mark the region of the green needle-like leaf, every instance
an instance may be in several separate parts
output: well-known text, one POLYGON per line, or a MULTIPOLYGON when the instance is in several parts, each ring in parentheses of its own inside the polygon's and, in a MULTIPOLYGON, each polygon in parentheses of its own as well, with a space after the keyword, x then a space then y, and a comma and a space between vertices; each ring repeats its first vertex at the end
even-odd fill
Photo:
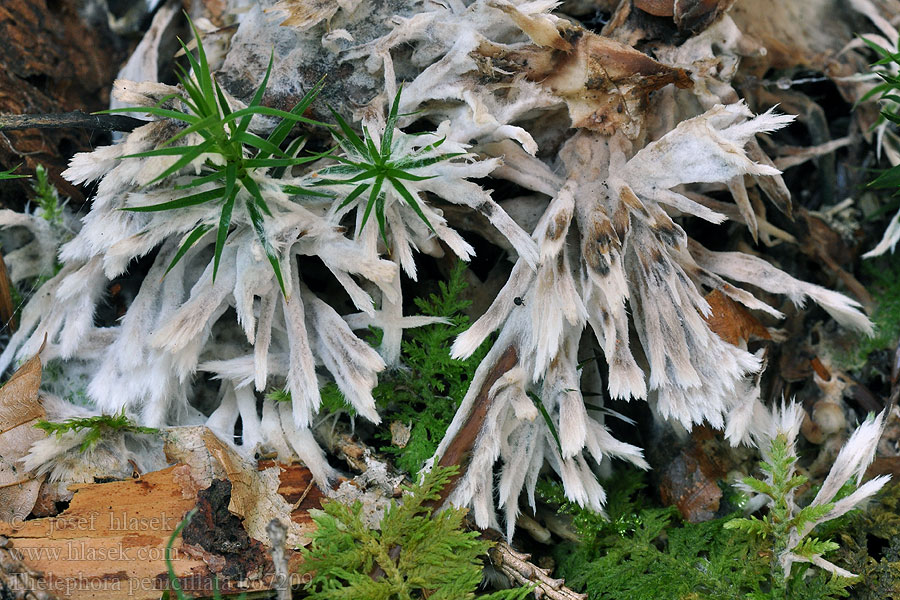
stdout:
POLYGON ((376 179, 372 187, 367 205, 363 217, 360 229, 364 228, 372 211, 375 206, 377 198, 383 185, 385 179, 383 175, 379 175, 376 179))
POLYGON ((356 187, 339 206, 338 209, 339 211, 351 203, 359 197, 363 193, 368 189, 370 184, 364 183, 356 187))
POLYGON ((180 65, 176 65, 177 71, 176 75, 181 86, 188 94, 189 99, 179 95, 180 100, 189 107, 192 112, 196 115, 213 116, 218 117, 217 113, 212 113, 207 106, 201 90, 190 76, 190 74, 180 65))
POLYGON ((124 155, 121 157, 122 159, 131 158, 144 158, 162 156, 182 156, 194 153, 198 147, 202 146, 202 143, 197 145, 169 147, 161 147, 150 150, 132 154, 124 155))
POLYGON ((374 177, 384 177, 385 173, 380 173, 379 169, 371 168, 373 169, 368 169, 346 180, 332 180, 334 184, 340 184, 344 185, 353 184, 370 179, 374 177))
POLYGON ((387 237, 385 217, 384 210, 385 212, 385 194, 381 193, 376 199, 375 214, 379 228, 380 234, 389 253, 390 251, 390 244, 387 237))
MULTIPOLYGON (((303 115, 324 87, 324 76, 290 111, 292 114, 303 115)), ((275 128, 270 135, 268 139, 274 146, 280 146, 290 132, 294 125, 291 121, 282 120, 275 128)))
POLYGON ((243 163, 246 168, 256 168, 279 167, 295 166, 317 160, 317 157, 313 156, 307 157, 285 158, 245 159, 243 163))
POLYGON ((0 180, 16 179, 23 178, 29 178, 31 175, 19 174, 14 174, 14 172, 22 165, 18 165, 12 168, 5 171, 0 172, 0 180))
POLYGON ((178 251, 173 258, 163 275, 168 274, 192 246, 197 242, 208 232, 213 228, 211 225, 203 224, 193 230, 185 239, 178 251))
POLYGON ((435 230, 419 206, 418 203, 411 193, 405 187, 402 183, 394 179, 390 179, 391 183, 396 191, 401 195, 428 227, 432 232, 436 234, 435 230))
POLYGON ((189 51, 185 51, 187 56, 192 65, 195 70, 195 75, 199 83, 204 96, 210 104, 211 110, 214 106, 215 98, 212 81, 212 76, 205 51, 202 42, 202 37, 187 13, 185 13, 194 36, 197 43, 197 58, 200 65, 196 65, 192 55, 189 51))
POLYGON ((404 171, 394 168, 388 170, 387 175, 393 179, 399 179, 409 181, 424 181, 436 177, 435 175, 423 176, 414 175, 404 171))
POLYGON ((199 205, 222 197, 225 190, 224 186, 174 200, 149 206, 129 207, 123 207, 122 210, 133 212, 156 212, 176 209, 199 205))
MULTIPOLYGON (((303 146, 306 141, 304 137, 300 136, 296 138, 289 144, 284 153, 287 157, 294 158, 298 158, 298 155, 303 146)), ((288 166, 284 167, 276 167, 272 172, 272 178, 282 178, 288 166)), ((302 162, 307 162, 320 159, 320 155, 311 155, 305 158, 302 162)), ((274 143, 271 135, 267 140, 277 146, 281 142, 274 143)), ((257 158, 264 158, 263 154, 261 151, 257 158)), ((302 164, 299 161, 297 164, 302 164)))
MULTIPOLYGON (((291 157, 296 157, 306 142, 306 138, 302 136, 297 136, 288 146, 284 152, 286 156, 291 157)), ((320 158, 320 155, 312 155, 316 158, 320 158)), ((272 142, 272 138, 269 138, 269 141, 272 142)))
POLYGON ((371 165, 356 162, 348 160, 343 157, 333 157, 343 164, 328 166, 317 171, 317 176, 328 175, 344 175, 355 174, 372 168, 371 165))
POLYGON ((378 166, 383 166, 385 162, 375 145, 374 141, 364 127, 363 132, 363 136, 367 149, 368 153, 367 157, 371 164, 378 166))
POLYGON ((218 101, 218 104, 223 115, 228 116, 232 111, 230 105, 227 99, 217 81, 213 81, 218 101))
POLYGON ((224 124, 247 116, 256 114, 282 118, 294 122, 303 123, 316 126, 325 126, 325 124, 318 121, 288 112, 264 106, 253 106, 235 111, 223 119, 224 124))
POLYGON ((188 135, 196 132, 203 136, 208 141, 215 140, 215 136, 210 134, 209 128, 214 125, 219 121, 218 115, 212 115, 194 123, 183 129, 167 140, 160 148, 164 149, 180 139, 188 135))
POLYGON ((400 98, 402 91, 402 84, 398 89, 397 93, 394 98, 385 126, 385 130, 381 142, 381 156, 383 161, 387 161, 391 155, 391 147, 393 139, 394 130, 397 125, 400 98))
POLYGON ((253 203, 248 202, 247 207, 251 223, 273 269, 282 292, 283 296, 287 297, 287 295, 278 257, 268 240, 265 230, 262 217, 253 203))
POLYGON ((337 122, 345 139, 362 155, 367 155, 366 146, 356 133, 343 118, 342 116, 329 106, 329 109, 337 122))
POLYGON ((561 440, 557 430, 541 399, 535 393, 528 391, 527 395, 531 398, 541 414, 556 443, 560 456, 562 456, 561 440))
POLYGON ((168 109, 164 109, 156 107, 124 107, 122 108, 111 109, 90 113, 95 115, 104 114, 133 113, 144 113, 164 118, 168 118, 185 122, 192 124, 200 121, 200 117, 177 111, 168 109))
POLYGON ((257 206, 268 216, 273 216, 255 180, 250 175, 244 175, 239 178, 244 187, 252 195, 257 206))
POLYGON ((218 226, 215 246, 214 257, 213 284, 214 283, 224 247, 229 231, 232 213, 238 188, 234 186, 232 181, 232 187, 230 193, 226 195, 226 199, 223 205, 218 226))
MULTIPOLYGON (((274 60, 274 48, 270 53, 270 57, 263 80, 257 89, 253 97, 248 105, 248 107, 260 106, 273 66, 274 60)), ((248 115, 241 119, 237 127, 236 133, 242 133, 246 131, 252 119, 252 115, 248 115)))
MULTIPOLYGON (((148 183, 147 186, 151 185, 179 171, 212 147, 212 142, 207 141, 195 146, 189 147, 189 152, 180 153, 181 157, 177 161, 148 183)), ((157 149, 160 150, 168 150, 166 149, 157 149)), ((132 155, 136 157, 140 155, 132 155)))
POLYGON ((393 166, 398 169, 406 170, 428 166, 440 162, 447 161, 460 156, 464 156, 466 153, 448 153, 440 155, 418 159, 413 158, 408 160, 401 160, 394 164, 393 166))
POLYGON ((234 134, 231 139, 237 142, 256 148, 261 151, 266 153, 265 157, 272 156, 285 157, 285 155, 279 148, 263 138, 249 132, 240 132, 234 134))
POLYGON ((310 189, 297 186, 285 185, 281 189, 287 194, 292 195, 307 196, 329 198, 334 198, 334 195, 324 192, 318 192, 310 189))
POLYGON ((217 169, 216 171, 207 175, 193 178, 188 183, 176 185, 175 188, 177 190, 188 189, 200 186, 206 184, 222 180, 224 176, 223 172, 217 169))

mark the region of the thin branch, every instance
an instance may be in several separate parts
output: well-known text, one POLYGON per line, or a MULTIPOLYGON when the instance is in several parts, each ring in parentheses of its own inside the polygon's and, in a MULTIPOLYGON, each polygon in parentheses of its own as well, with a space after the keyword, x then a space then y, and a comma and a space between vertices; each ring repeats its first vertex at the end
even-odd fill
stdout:
POLYGON ((576 592, 565 586, 564 580, 552 578, 549 569, 543 569, 530 562, 530 555, 518 552, 505 542, 500 540, 488 553, 494 566, 508 578, 513 585, 535 585, 534 593, 537 599, 560 600, 587 600, 587 595, 576 592))
POLYGON ((0 131, 31 129, 83 128, 96 130, 129 132, 149 122, 124 115, 88 114, 78 110, 67 113, 31 114, 18 115, 14 114, 0 114, 0 131))
POLYGON ((514 367, 519 360, 516 345, 510 345, 498 359, 489 372, 474 401, 466 420, 449 444, 437 464, 444 467, 458 465, 460 470, 455 476, 451 478, 441 491, 440 497, 434 505, 439 507, 452 492, 459 480, 465 472, 473 449, 491 404, 489 391, 499 378, 514 367))

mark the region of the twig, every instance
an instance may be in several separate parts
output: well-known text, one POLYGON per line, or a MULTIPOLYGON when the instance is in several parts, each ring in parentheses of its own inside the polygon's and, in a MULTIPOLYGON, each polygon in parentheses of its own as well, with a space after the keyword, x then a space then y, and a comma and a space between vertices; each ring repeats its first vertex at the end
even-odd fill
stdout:
POLYGON ((282 522, 277 519, 272 519, 266 527, 266 531, 269 536, 271 544, 271 554, 275 572, 275 588, 277 591, 277 600, 291 600, 291 596, 290 575, 288 565, 288 559, 285 550, 285 545, 287 528, 282 522))
POLYGON ((489 410, 491 403, 489 391, 499 378, 514 367, 519 360, 516 345, 510 345, 499 358, 488 373, 473 403, 465 422, 448 445, 437 464, 441 466, 459 466, 459 472, 450 479, 441 491, 439 499, 435 501, 434 506, 440 506, 447 499, 466 470, 471 453, 489 410))
POLYGON ((306 498, 312 488, 314 484, 314 480, 310 478, 310 482, 307 485, 300 497, 295 503, 292 508, 291 512, 292 512, 298 509, 306 498))
POLYGON ((9 326, 11 333, 17 329, 17 325, 15 317, 15 308, 12 299, 12 285, 2 254, 0 254, 0 329, 5 325, 9 326))
POLYGON ((104 114, 98 115, 88 114, 81 111, 75 111, 67 113, 35 114, 16 115, 12 114, 0 114, 0 131, 30 129, 80 128, 107 131, 113 131, 130 132, 140 126, 145 125, 148 121, 122 115, 110 115, 104 114))
POLYGON ((505 542, 499 541, 489 552, 493 565, 507 577, 513 584, 524 585, 532 584, 536 585, 534 591, 536 599, 561 600, 587 600, 587 595, 575 592, 564 585, 564 580, 551 578, 549 570, 538 567, 529 561, 530 555, 516 551, 505 542))

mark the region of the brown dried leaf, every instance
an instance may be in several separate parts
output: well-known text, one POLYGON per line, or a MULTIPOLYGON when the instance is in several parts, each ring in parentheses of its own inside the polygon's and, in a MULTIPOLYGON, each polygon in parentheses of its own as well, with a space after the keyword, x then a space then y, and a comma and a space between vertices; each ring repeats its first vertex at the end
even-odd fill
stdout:
POLYGON ((633 140, 640 132, 649 93, 672 83, 683 88, 692 86, 691 79, 685 70, 664 65, 629 46, 601 36, 560 19, 556 24, 558 36, 548 36, 545 22, 537 34, 532 26, 519 25, 539 44, 545 42, 547 46, 534 45, 512 51, 484 42, 477 51, 494 61, 495 69, 508 72, 522 72, 529 79, 540 82, 567 103, 573 127, 586 128, 609 136, 618 130, 633 140), (558 48, 572 47, 570 51, 558 48))
POLYGON ((705 297, 713 312, 705 319, 711 330, 728 343, 738 345, 740 340, 748 341, 752 338, 765 339, 772 339, 766 327, 755 318, 745 307, 728 297, 718 290, 714 290, 705 297))
POLYGON ((706 521, 715 517, 723 493, 717 482, 723 479, 730 468, 730 456, 724 449, 721 438, 716 436, 709 427, 698 427, 693 430, 687 443, 680 447, 675 447, 668 462, 661 469, 661 476, 659 488, 661 499, 665 505, 675 505, 685 520, 694 523, 706 521))
POLYGON ((44 477, 34 478, 24 471, 19 461, 26 455, 32 443, 47 435, 33 425, 46 416, 38 400, 38 392, 41 380, 41 363, 39 357, 35 356, 21 366, 0 390, 0 521, 15 522, 23 520, 31 511, 36 501, 44 477))
POLYGON ((392 421, 390 425, 391 439, 391 444, 399 448, 405 448, 409 441, 411 434, 411 426, 398 421, 392 421))

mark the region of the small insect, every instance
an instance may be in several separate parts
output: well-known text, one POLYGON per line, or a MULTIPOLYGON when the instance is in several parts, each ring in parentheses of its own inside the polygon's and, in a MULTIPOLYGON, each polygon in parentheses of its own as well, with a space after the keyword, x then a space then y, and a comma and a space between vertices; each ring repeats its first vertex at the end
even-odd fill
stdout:
POLYGON ((518 296, 514 298, 514 304, 518 306, 525 306, 525 302, 522 298, 518 296))

